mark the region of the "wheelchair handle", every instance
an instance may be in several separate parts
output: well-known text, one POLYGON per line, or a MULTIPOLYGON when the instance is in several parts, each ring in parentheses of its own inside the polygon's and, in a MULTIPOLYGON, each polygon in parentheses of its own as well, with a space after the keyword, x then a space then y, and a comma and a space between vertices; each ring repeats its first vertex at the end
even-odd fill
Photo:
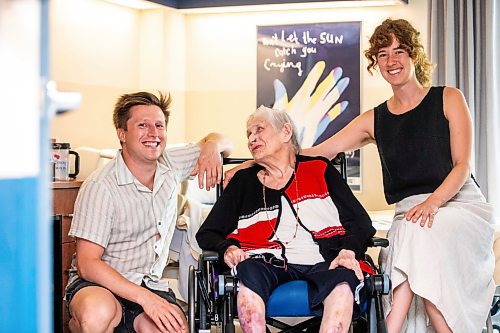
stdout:
POLYGON ((200 256, 200 260, 201 262, 212 261, 217 261, 219 257, 218 253, 214 251, 203 250, 201 255, 200 256))
POLYGON ((389 245, 389 241, 387 239, 383 238, 375 237, 373 237, 369 240, 368 245, 370 247, 386 247, 389 245))

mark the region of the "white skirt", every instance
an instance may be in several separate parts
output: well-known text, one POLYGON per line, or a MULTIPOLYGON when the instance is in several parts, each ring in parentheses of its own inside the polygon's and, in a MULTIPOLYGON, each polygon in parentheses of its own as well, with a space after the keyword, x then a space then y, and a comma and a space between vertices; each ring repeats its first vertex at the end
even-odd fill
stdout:
MULTIPOLYGON (((493 210, 471 178, 454 197, 437 211, 431 228, 406 220, 403 216, 409 209, 425 200, 430 194, 415 195, 404 199, 396 204, 394 220, 388 233, 389 247, 381 251, 382 269, 391 276, 393 290, 408 279, 410 287, 415 294, 403 331, 410 333, 434 332, 426 315, 422 298, 431 301, 443 315, 453 332, 475 333, 480 332, 485 323, 495 290, 493 276, 495 261, 493 250, 493 210)), ((392 293, 384 299, 386 314, 390 311, 392 303, 392 293)))

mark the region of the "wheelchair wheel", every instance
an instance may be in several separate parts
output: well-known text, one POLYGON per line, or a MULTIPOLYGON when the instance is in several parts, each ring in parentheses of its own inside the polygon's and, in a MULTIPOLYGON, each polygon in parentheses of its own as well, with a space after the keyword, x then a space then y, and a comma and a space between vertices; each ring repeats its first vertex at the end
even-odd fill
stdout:
POLYGON ((369 332, 368 325, 366 318, 362 317, 361 317, 354 321, 352 323, 352 332, 355 333, 364 333, 369 332))
POLYGON ((225 325, 225 331, 223 332, 228 333, 235 333, 235 326, 233 323, 232 325, 228 323, 228 324, 225 325))
POLYGON ((195 270, 194 266, 191 265, 189 268, 188 277, 188 319, 189 333, 195 333, 195 288, 196 284, 195 275, 195 270))
POLYGON ((201 299, 196 270, 193 266, 189 266, 188 283, 188 321, 189 333, 197 333, 202 330, 205 331, 210 329, 210 323, 207 312, 207 308, 205 303, 202 297, 201 299))

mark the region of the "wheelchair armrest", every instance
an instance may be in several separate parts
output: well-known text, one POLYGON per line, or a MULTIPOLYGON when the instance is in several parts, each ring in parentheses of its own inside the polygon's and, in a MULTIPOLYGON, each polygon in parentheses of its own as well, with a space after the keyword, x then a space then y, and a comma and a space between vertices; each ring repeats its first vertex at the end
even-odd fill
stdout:
POLYGON ((369 240, 368 245, 370 247, 386 247, 389 245, 389 241, 387 239, 383 238, 375 237, 373 237, 369 240))
POLYGON ((218 253, 215 251, 213 251, 203 250, 201 255, 200 256, 200 260, 201 262, 214 261, 218 261, 219 257, 218 253))

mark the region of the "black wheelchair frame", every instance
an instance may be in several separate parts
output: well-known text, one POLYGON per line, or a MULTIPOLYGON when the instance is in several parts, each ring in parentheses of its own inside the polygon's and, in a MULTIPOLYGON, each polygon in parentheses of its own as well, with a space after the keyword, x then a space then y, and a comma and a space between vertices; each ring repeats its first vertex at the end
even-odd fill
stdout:
MULTIPOLYGON (((234 321, 237 317, 234 310, 238 283, 237 278, 230 275, 218 274, 218 270, 222 267, 217 253, 212 251, 203 251, 198 262, 198 268, 189 266, 188 297, 188 313, 189 333, 209 333, 212 326, 218 327, 220 332, 235 333, 234 321)), ((387 333, 387 329, 382 302, 382 295, 386 295, 390 292, 391 284, 389 277, 381 273, 370 256, 366 255, 366 260, 376 273, 366 278, 365 283, 369 293, 368 310, 359 318, 351 324, 351 332, 387 333)), ((322 317, 312 317, 293 326, 271 317, 266 317, 266 324, 279 329, 281 333, 304 332, 318 332, 322 317)), ((347 166, 345 154, 340 152, 331 162, 338 167, 343 179, 347 180, 347 166)), ((387 239, 373 237, 368 247, 387 247, 389 243, 387 239)), ((223 164, 239 164, 247 160, 242 158, 223 158, 223 164)), ((222 192, 220 185, 217 189, 217 198, 222 192)))

